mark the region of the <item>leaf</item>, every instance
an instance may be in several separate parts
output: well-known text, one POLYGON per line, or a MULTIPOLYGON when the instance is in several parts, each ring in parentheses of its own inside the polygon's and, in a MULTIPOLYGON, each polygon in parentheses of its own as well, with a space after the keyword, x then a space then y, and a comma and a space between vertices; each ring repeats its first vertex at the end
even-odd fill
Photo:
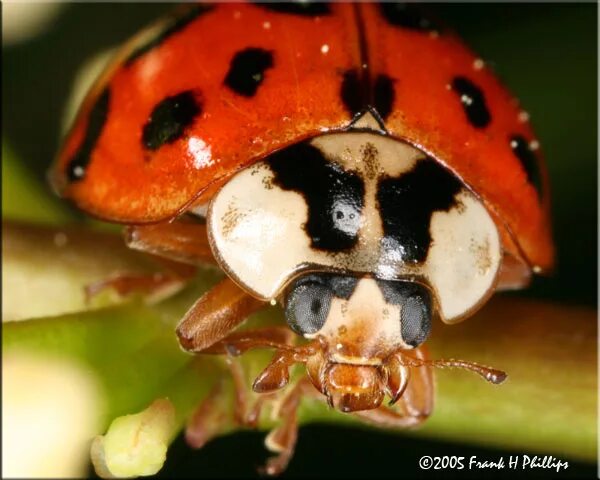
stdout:
POLYGON ((70 214, 65 204, 59 201, 57 197, 53 196, 47 186, 39 184, 14 154, 7 141, 3 137, 2 146, 2 220, 10 219, 57 225, 74 220, 74 215, 70 214))

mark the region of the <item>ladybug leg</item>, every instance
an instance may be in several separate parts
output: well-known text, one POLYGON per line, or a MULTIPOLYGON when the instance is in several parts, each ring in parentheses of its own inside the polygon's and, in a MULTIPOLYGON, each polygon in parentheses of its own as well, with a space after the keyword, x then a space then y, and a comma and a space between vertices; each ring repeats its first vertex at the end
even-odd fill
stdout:
POLYGON ((188 311, 179 323, 176 330, 181 346, 188 352, 200 352, 205 350, 226 337, 232 330, 245 320, 248 316, 264 307, 266 303, 256 299, 238 287, 233 281, 226 277, 200 298, 188 311))
POLYGON ((186 426, 185 433, 185 438, 186 442, 191 448, 198 449, 202 447, 209 441, 226 430, 229 422, 229 412, 223 406, 227 404, 227 393, 222 380, 212 389, 208 395, 198 406, 192 415, 186 426))
POLYGON ((99 281, 85 286, 85 297, 88 302, 95 296, 107 289, 112 288, 121 296, 125 296, 137 292, 143 293, 149 296, 148 301, 157 301, 170 295, 181 289, 196 274, 196 268, 192 266, 174 262, 157 256, 154 261, 162 267, 162 271, 145 274, 134 274, 120 273, 99 281))
MULTIPOLYGON (((234 400, 233 417, 236 424, 252 428, 257 426, 263 407, 268 403, 274 404, 274 417, 283 420, 281 424, 268 435, 265 441, 266 448, 279 454, 269 460, 263 471, 272 475, 280 473, 284 470, 292 456, 297 437, 297 423, 296 410, 300 399, 307 389, 317 393, 306 377, 299 381, 290 392, 283 396, 279 393, 261 393, 257 395, 249 390, 241 363, 235 357, 252 348, 267 347, 279 349, 270 365, 276 364, 281 353, 286 353, 295 364, 305 347, 293 347, 294 334, 286 327, 268 327, 260 329, 234 333, 202 351, 206 353, 227 354, 226 361, 232 375, 234 390, 234 400)), ((222 406, 231 400, 220 382, 198 407, 186 427, 186 440, 192 448, 200 448, 217 435, 227 430, 231 418, 222 406)))
MULTIPOLYGON (((238 424, 254 428, 258 422, 264 402, 276 398, 276 394, 271 394, 274 390, 284 387, 289 379, 287 375, 287 368, 298 361, 298 355, 293 352, 302 351, 303 347, 293 347, 294 334, 288 329, 283 327, 267 327, 265 328, 231 334, 221 341, 206 349, 202 353, 227 354, 226 361, 232 376, 235 389, 235 400, 234 417, 238 424), (236 357, 249 349, 266 346, 280 349, 275 355, 273 360, 253 384, 252 394, 247 387, 246 378, 241 364, 236 357), (257 389, 256 385, 259 381, 281 357, 282 353, 286 353, 285 372, 282 376, 286 381, 275 388, 267 389, 257 389), (250 397, 256 397, 255 403, 250 402, 250 397), (258 398, 253 394, 259 393, 258 398)), ((276 373, 280 373, 278 368, 276 373)))
POLYGON ((146 252, 178 262, 200 266, 207 265, 217 265, 210 248, 205 224, 180 221, 173 222, 149 225, 129 226, 125 228, 125 242, 132 249, 146 252))
MULTIPOLYGON (((281 349, 289 354, 296 349, 291 346, 294 336, 290 330, 284 327, 268 327, 260 329, 233 333, 203 349, 201 353, 227 355, 226 360, 233 378, 235 390, 235 403, 234 416, 239 424, 254 427, 258 421, 264 400, 272 398, 269 394, 273 389, 266 391, 253 390, 260 395, 254 405, 250 407, 249 394, 241 364, 235 357, 250 349, 263 347, 281 349)), ((268 366, 259 377, 260 379, 269 369, 268 366)), ((279 358, 280 351, 275 355, 275 359, 279 358)), ((288 367, 297 361, 293 360, 288 367)), ((269 366, 273 365, 273 360, 269 366)))
POLYGON ((269 475, 277 475, 285 470, 293 454, 297 439, 298 430, 297 411, 301 398, 307 394, 316 398, 320 396, 319 392, 314 388, 308 377, 304 377, 283 395, 274 392, 287 385, 289 378, 288 370, 294 363, 304 363, 316 352, 318 341, 300 346, 292 346, 296 335, 286 327, 267 327, 260 329, 233 333, 203 352, 216 354, 229 353, 228 362, 231 368, 236 388, 236 405, 234 414, 238 422, 244 425, 254 427, 258 422, 261 410, 266 402, 274 402, 274 416, 282 422, 269 433, 265 440, 265 447, 278 455, 269 459, 260 472, 269 475), (240 365, 232 355, 237 356, 253 348, 273 348, 277 350, 271 362, 256 379, 253 385, 253 391, 260 393, 254 404, 250 407, 249 396, 251 395, 245 385, 244 377, 240 365))
POLYGON ((302 347, 296 347, 292 346, 295 335, 288 327, 280 326, 272 326, 231 333, 218 342, 202 350, 202 353, 221 354, 226 354, 238 356, 251 349, 260 348, 270 348, 282 351, 288 351, 292 352, 296 350, 302 349, 302 347))
POLYGON ((253 383, 253 391, 261 394, 274 392, 286 386, 290 379, 289 370, 295 363, 306 363, 314 356, 320 346, 317 340, 304 345, 298 346, 293 346, 294 333, 286 327, 267 327, 261 329, 239 332, 230 335, 212 347, 205 350, 206 353, 224 353, 237 356, 250 349, 257 348, 268 348, 277 349, 271 361, 258 376, 253 383))
POLYGON ((251 398, 252 394, 248 389, 242 366, 238 359, 228 355, 227 362, 233 379, 234 387, 234 419, 238 424, 252 428, 256 428, 259 420, 262 409, 265 403, 272 396, 266 395, 259 395, 252 404, 251 398))
POLYGON ((276 410, 277 417, 281 420, 281 424, 270 432, 265 440, 265 445, 269 451, 278 454, 267 460, 266 464, 259 471, 264 474, 271 475, 278 475, 286 469, 293 455, 298 435, 298 424, 297 411, 301 398, 307 395, 314 396, 318 393, 311 383, 308 377, 302 377, 283 399, 276 410))
MULTIPOLYGON (((188 445, 192 448, 198 449, 202 447, 209 441, 220 434, 225 432, 231 426, 231 411, 227 408, 223 408, 232 400, 225 386, 225 382, 221 381, 213 388, 209 394, 198 406, 188 422, 185 431, 185 438, 188 445)), ((233 407, 233 419, 236 424, 252 428, 256 428, 263 406, 273 396, 265 395, 260 395, 254 402, 246 384, 242 366, 236 358, 228 356, 227 363, 233 379, 234 400, 233 407)))

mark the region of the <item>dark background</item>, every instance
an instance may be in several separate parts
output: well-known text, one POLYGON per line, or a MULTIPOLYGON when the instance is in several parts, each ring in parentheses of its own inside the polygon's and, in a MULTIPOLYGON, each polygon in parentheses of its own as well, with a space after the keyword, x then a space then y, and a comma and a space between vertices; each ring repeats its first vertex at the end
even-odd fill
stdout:
MULTIPOLYGON (((530 289, 519 294, 563 303, 596 306, 597 296, 597 4, 512 4, 457 4, 429 5, 435 13, 458 32, 499 75, 520 100, 530 114, 548 163, 552 185, 554 231, 558 247, 558 267, 553 277, 536 280, 530 289)), ((3 48, 2 91, 3 139, 8 141, 18 157, 43 183, 46 169, 59 145, 62 115, 76 74, 83 63, 100 51, 118 44, 173 6, 162 4, 80 4, 68 4, 46 32, 26 42, 3 48)), ((284 476, 323 477, 348 477, 455 476, 459 478, 507 474, 502 471, 421 471, 416 464, 421 455, 473 455, 490 460, 523 453, 480 449, 352 428, 325 426, 308 426, 301 429, 296 454, 284 476)), ((221 477, 255 476, 255 466, 262 464, 267 455, 262 445, 264 433, 245 432, 215 440, 199 452, 188 451, 180 437, 170 450, 166 466, 158 476, 221 477)), ((571 463, 571 467, 559 476, 596 477, 595 466, 571 463)), ((550 470, 511 471, 510 476, 558 476, 550 470)))

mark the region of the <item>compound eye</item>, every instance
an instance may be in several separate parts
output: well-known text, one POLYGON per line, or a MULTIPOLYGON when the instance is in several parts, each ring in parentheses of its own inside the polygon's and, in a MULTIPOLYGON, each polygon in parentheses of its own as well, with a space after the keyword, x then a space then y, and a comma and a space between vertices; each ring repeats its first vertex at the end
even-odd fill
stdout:
POLYGON ((419 296, 411 296, 405 300, 401 307, 401 335, 404 342, 409 345, 415 347, 423 343, 427 338, 431 329, 430 314, 430 308, 423 297, 419 296))
POLYGON ((378 283, 380 288, 387 303, 400 306, 400 331, 403 342, 411 346, 416 347, 423 343, 427 338, 431 330, 432 303, 429 291, 424 287, 416 283, 405 281, 387 281, 379 280, 378 283))
POLYGON ((321 329, 325 323, 330 309, 333 296, 333 292, 329 286, 314 280, 308 279, 300 279, 293 287, 286 300, 285 312, 287 321, 290 327, 297 333, 302 335, 315 333, 321 329))

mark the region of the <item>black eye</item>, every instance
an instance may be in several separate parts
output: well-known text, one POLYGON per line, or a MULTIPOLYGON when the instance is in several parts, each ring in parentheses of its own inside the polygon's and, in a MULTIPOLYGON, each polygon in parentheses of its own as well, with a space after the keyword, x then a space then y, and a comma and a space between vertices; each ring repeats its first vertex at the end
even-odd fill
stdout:
POLYGON ((414 347, 418 346, 426 340, 431 330, 431 297, 428 290, 419 284, 413 282, 403 281, 390 281, 378 280, 378 284, 387 303, 400 306, 400 331, 402 339, 405 343, 414 347))
POLYGON ((285 312, 288 324, 294 331, 300 334, 311 334, 316 332, 322 328, 327 318, 330 308, 333 296, 333 292, 330 287, 321 283, 310 281, 298 282, 293 288, 287 298, 286 303, 285 312))

